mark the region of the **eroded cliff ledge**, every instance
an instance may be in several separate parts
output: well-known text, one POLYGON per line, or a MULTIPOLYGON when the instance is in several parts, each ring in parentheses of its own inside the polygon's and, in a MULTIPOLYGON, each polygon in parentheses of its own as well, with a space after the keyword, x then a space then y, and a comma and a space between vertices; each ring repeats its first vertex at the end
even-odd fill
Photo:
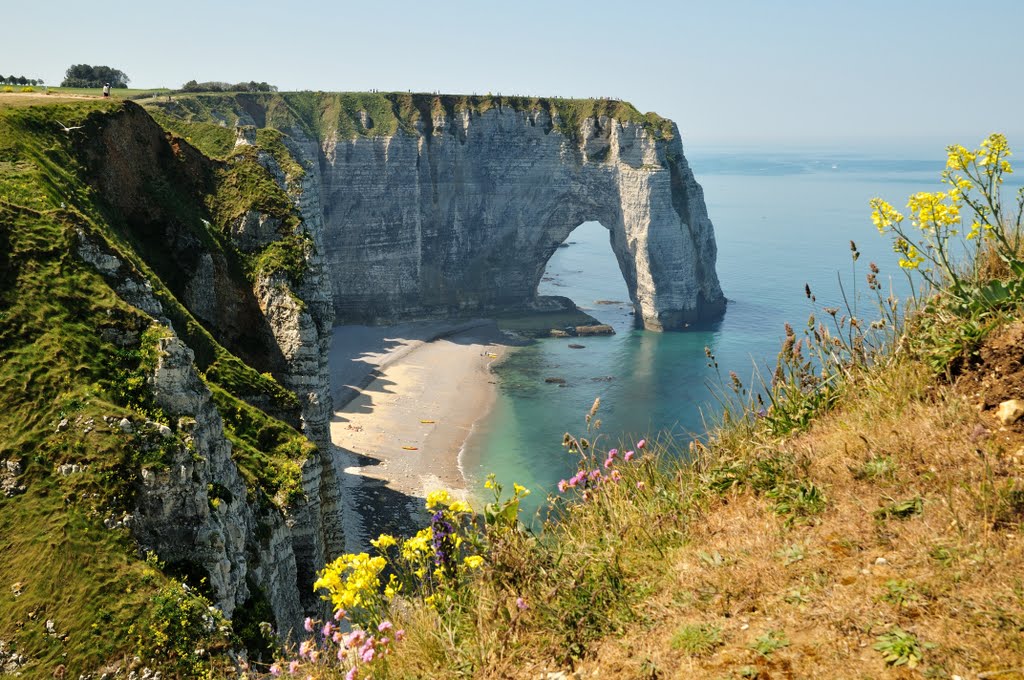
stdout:
POLYGON ((443 96, 412 94, 356 94, 290 93, 267 95, 202 95, 151 105, 169 125, 186 125, 215 141, 217 125, 228 134, 234 126, 273 127, 285 133, 284 142, 310 175, 306 194, 314 193, 322 218, 321 243, 337 319, 341 322, 377 323, 407 318, 468 314, 529 307, 549 257, 578 224, 592 219, 604 225, 642 326, 656 330, 680 328, 688 322, 719 316, 726 305, 715 271, 716 248, 701 189, 686 162, 677 125, 618 101, 443 96))

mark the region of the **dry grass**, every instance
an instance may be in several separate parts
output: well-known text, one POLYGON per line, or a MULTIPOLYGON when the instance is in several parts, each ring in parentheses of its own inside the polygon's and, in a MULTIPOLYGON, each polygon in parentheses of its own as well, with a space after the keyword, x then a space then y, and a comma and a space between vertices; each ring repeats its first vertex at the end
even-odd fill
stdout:
MULTIPOLYGON (((651 622, 608 640, 580 670, 583 677, 600 668, 600 677, 868 677, 912 675, 917 671, 888 670, 879 651, 874 649, 878 636, 898 625, 929 645, 919 670, 932 677, 969 676, 1024 667, 1024 543, 1019 534, 1021 515, 1007 517, 1007 492, 1024 486, 1023 436, 997 442, 977 435, 976 426, 994 424, 970 406, 955 389, 931 385, 927 372, 910 362, 854 382, 842 408, 819 421, 810 431, 787 442, 762 442, 766 451, 781 446, 808 461, 807 475, 827 493, 828 508, 811 523, 786 527, 763 499, 748 492, 731 492, 713 501, 693 527, 689 543, 674 555, 674 575, 646 605, 651 622), (690 656, 673 649, 669 641, 679 626, 697 622, 721 627, 724 645, 711 656, 690 656), (750 646, 768 630, 784 632, 790 644, 765 657, 750 646), (922 498, 923 512, 904 518, 883 518, 877 511, 900 501, 922 498), (892 460, 894 474, 869 477, 864 474, 886 468, 871 461, 892 460), (721 554, 721 560, 701 557, 721 554)), ((1001 678, 1024 677, 1024 670, 1002 674, 1001 678)))

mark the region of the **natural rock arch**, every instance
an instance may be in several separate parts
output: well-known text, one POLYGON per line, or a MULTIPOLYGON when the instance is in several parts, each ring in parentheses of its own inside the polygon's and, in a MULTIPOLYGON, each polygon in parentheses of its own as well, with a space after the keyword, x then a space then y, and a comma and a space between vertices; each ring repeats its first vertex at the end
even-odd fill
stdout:
POLYGON ((478 313, 525 306, 532 300, 546 264, 556 246, 583 221, 597 221, 610 230, 612 248, 643 327, 656 330, 680 328, 689 322, 720 315, 725 303, 715 272, 716 246, 700 188, 685 161, 677 127, 663 140, 642 123, 599 117, 586 118, 571 135, 543 109, 521 110, 505 107, 474 114, 468 111, 438 114, 418 135, 400 131, 387 137, 357 136, 323 144, 319 158, 324 254, 338 320, 345 322, 379 322, 426 316, 478 313))

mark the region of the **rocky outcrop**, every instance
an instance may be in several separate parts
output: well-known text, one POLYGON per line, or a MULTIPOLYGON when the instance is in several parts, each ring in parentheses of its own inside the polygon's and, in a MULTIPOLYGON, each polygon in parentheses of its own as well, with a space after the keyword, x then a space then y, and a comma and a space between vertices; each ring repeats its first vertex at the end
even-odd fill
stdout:
MULTIPOLYGON (((157 427, 152 434, 166 454, 164 464, 141 469, 134 509, 112 527, 128 526, 143 551, 151 551, 171 567, 206 574, 214 601, 228 617, 251 596, 250 584, 260 589, 270 603, 282 636, 298 628, 304 611, 294 544, 296 540, 287 517, 267 503, 251 497, 232 455, 232 447, 210 393, 196 371, 194 353, 178 338, 150 284, 98 240, 80 229, 77 234, 77 254, 108 280, 122 299, 145 313, 164 328, 157 350, 157 364, 151 379, 155 404, 174 420, 173 427, 157 427)), ((119 431, 129 436, 137 428, 126 419, 119 424, 119 431)))
MULTIPOLYGON (((222 164, 204 157, 188 144, 170 137, 141 109, 130 104, 91 134, 83 153, 100 194, 122 219, 148 266, 221 345, 261 373, 266 372, 298 398, 294 409, 262 393, 247 393, 243 383, 235 396, 303 431, 320 449, 302 462, 302 498, 290 504, 285 534, 271 536, 271 544, 287 544, 297 566, 299 577, 281 585, 297 592, 308 609, 319 604, 311 586, 327 555, 337 553, 341 547, 340 486, 328 455, 331 406, 327 361, 334 310, 322 260, 320 194, 297 165, 280 162, 272 153, 257 145, 256 127, 240 127, 235 141, 240 151, 222 164), (293 271, 283 272, 278 264, 263 266, 259 258, 288 238, 293 246, 281 250, 296 256, 293 271), (153 200, 152 186, 163 187, 175 200, 153 200), (217 221, 229 212, 233 216, 215 225, 203 215, 217 221), (167 210, 168 203, 181 205, 181 209, 167 210), (230 240, 230 247, 222 247, 222 236, 230 240)), ((80 255, 99 269, 123 298, 170 328, 148 282, 89 239, 80 239, 80 255)), ((260 564, 274 563, 277 558, 261 556, 260 564)), ((213 361, 207 346, 204 371, 213 361)), ((193 323, 179 316, 183 328, 193 323)), ((244 592, 244 572, 239 587, 244 592)))
POLYGON ((565 133, 563 121, 543 110, 494 107, 482 113, 442 112, 417 125, 416 135, 400 130, 391 136, 326 137, 320 155, 325 254, 336 312, 340 320, 371 323, 411 317, 477 313, 523 306, 533 299, 547 262, 558 245, 583 221, 598 221, 609 230, 611 246, 642 326, 657 330, 679 328, 689 322, 721 314, 725 301, 715 273, 716 247, 701 190, 685 159, 677 127, 662 139, 643 123, 603 117, 589 118, 565 133))

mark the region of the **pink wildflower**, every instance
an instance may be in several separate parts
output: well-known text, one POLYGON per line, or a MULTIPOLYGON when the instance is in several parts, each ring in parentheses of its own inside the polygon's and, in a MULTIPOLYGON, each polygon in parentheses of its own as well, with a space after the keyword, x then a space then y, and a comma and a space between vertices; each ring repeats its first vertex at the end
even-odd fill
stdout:
POLYGON ((646 485, 644 481, 638 481, 636 484, 636 488, 640 490, 644 489, 646 485))
POLYGON ((314 649, 314 643, 312 639, 308 639, 303 641, 300 645, 299 649, 299 653, 300 657, 305 658, 310 656, 314 649))
POLYGON ((516 602, 516 607, 521 611, 526 611, 529 607, 526 601, 523 597, 517 597, 516 602))
POLYGON ((405 633, 404 629, 399 629, 394 632, 394 637, 396 641, 400 641, 404 639, 405 635, 405 633))
POLYGON ((326 638, 330 638, 334 632, 335 628, 332 623, 328 621, 322 628, 322 635, 326 638))
POLYGON ((345 657, 346 659, 347 652, 346 648, 343 646, 339 646, 337 653, 337 657, 339 662, 344 661, 345 657))
POLYGON ((646 444, 646 440, 645 439, 641 439, 637 444, 637 449, 641 449, 645 448, 646 444))
POLYGON ((635 455, 635 452, 632 450, 628 450, 624 455, 624 460, 627 462, 631 461, 635 455))
POLYGON ((333 616, 336 621, 341 621, 348 613, 343 609, 338 609, 333 616))
POLYGON ((344 637, 344 644, 345 648, 349 649, 360 646, 366 638, 364 631, 358 629, 351 632, 344 637))
POLYGON ((299 666, 299 662, 296 660, 292 660, 289 664, 289 674, 295 674, 295 673, 299 666))
POLYGON ((602 476, 600 470, 596 469, 589 473, 588 478, 589 481, 594 482, 600 480, 602 476))
POLYGON ((385 632, 393 628, 393 624, 389 621, 384 620, 378 626, 378 632, 385 632))
POLYGON ((613 470, 609 477, 612 481, 616 483, 621 480, 621 473, 617 470, 613 470))
POLYGON ((315 650, 310 651, 309 656, 309 661, 314 664, 316 664, 320 654, 319 650, 313 649, 315 650))
POLYGON ((276 677, 280 675, 282 671, 280 665, 275 662, 270 666, 269 671, 271 675, 276 677))
POLYGON ((345 676, 346 680, 355 680, 357 676, 357 667, 353 666, 345 676))
POLYGON ((306 632, 312 632, 315 624, 312 618, 306 616, 304 623, 304 628, 306 632))
POLYGON ((608 457, 604 463, 604 468, 608 469, 612 468, 614 464, 614 460, 612 457, 608 457))
POLYGON ((618 449, 616 448, 612 448, 614 449, 609 450, 607 456, 608 459, 614 459, 618 454, 618 449))
POLYGON ((365 663, 369 663, 373 660, 376 653, 375 647, 370 644, 368 644, 360 649, 360 656, 361 660, 365 663))
POLYGON ((560 493, 564 493, 570 488, 567 480, 563 479, 558 482, 557 487, 560 493))
POLYGON ((332 640, 333 642, 340 645, 343 639, 343 635, 338 629, 333 633, 332 640))

